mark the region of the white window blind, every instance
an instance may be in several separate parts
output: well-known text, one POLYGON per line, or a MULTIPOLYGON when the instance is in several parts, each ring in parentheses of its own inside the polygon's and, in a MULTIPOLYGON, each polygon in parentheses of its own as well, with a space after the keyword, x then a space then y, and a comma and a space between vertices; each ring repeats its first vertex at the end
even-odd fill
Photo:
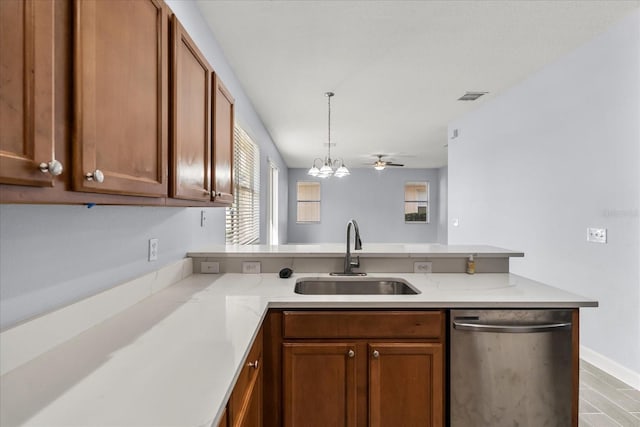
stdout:
POLYGON ((234 157, 233 170, 234 200, 230 208, 226 209, 226 243, 245 245, 259 243, 260 223, 260 211, 259 207, 260 191, 259 149, 246 132, 236 125, 234 129, 234 157))

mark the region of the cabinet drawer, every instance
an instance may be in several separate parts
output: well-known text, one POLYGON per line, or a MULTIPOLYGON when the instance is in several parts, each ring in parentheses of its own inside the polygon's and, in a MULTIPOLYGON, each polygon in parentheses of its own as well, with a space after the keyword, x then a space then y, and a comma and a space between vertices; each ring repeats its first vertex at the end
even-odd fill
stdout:
POLYGON ((244 363, 244 365, 233 390, 229 402, 229 415, 232 426, 243 424, 240 421, 244 418, 244 414, 247 410, 250 403, 252 392, 258 383, 258 379, 262 366, 263 360, 262 356, 263 340, 263 334, 261 329, 254 341, 253 345, 244 363))
POLYGON ((283 338, 391 338, 395 339, 404 338, 422 338, 437 339, 443 335, 444 313, 440 311, 433 311, 294 311, 283 311, 283 338))

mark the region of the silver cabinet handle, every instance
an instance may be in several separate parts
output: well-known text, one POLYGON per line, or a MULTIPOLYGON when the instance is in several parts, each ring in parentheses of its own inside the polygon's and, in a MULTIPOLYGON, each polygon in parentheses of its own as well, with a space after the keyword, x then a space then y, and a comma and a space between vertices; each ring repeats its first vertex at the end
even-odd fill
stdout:
POLYGON ((348 352, 348 357, 350 358, 354 358, 355 356, 355 351, 351 349, 348 352))
POLYGON ((94 172, 90 172, 85 175, 86 180, 90 181, 94 181, 98 183, 100 183, 104 182, 104 175, 102 171, 98 169, 97 168, 94 172))
POLYGON ((454 320, 453 325, 454 329, 461 330, 480 332, 516 333, 527 333, 546 332, 566 329, 570 329, 572 324, 568 322, 536 324, 511 325, 478 323, 474 322, 458 322, 454 320))
POLYGON ((376 350, 374 350, 372 354, 374 358, 379 358, 380 355, 378 351, 376 350))
POLYGON ((259 360, 255 360, 254 362, 250 362, 249 361, 248 366, 255 369, 258 369, 259 365, 259 360))
POLYGON ((44 173, 49 173, 53 176, 57 176, 63 173, 63 164, 55 159, 48 162, 43 162, 39 164, 39 170, 44 173))

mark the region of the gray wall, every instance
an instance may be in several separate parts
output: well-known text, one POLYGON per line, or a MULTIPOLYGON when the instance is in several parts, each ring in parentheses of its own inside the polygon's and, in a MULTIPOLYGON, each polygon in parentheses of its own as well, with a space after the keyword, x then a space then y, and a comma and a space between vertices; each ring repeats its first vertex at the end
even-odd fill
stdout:
MULTIPOLYGON (((21 321, 68 304, 163 266, 185 256, 186 251, 195 250, 212 243, 224 243, 224 208, 207 208, 207 226, 200 228, 200 208, 107 207, 99 206, 89 209, 79 206, 0 205, 0 328, 4 329, 21 321), (147 262, 147 240, 152 237, 159 238, 159 261, 147 262)), ((236 119, 260 146, 262 194, 261 207, 261 240, 266 240, 267 157, 280 167, 280 241, 286 243, 287 201, 287 168, 216 42, 209 28, 202 18, 195 2, 168 0, 169 4, 236 99, 236 119)))
POLYGON ((358 222, 363 242, 380 243, 397 243, 436 242, 438 234, 439 195, 438 190, 438 169, 388 168, 380 172, 370 168, 351 169, 351 175, 340 179, 332 178, 324 180, 307 175, 307 169, 289 169, 289 215, 288 238, 290 243, 319 243, 344 242, 346 238, 346 223, 352 218, 358 222), (408 181, 428 181, 430 185, 430 208, 431 220, 429 224, 405 224, 404 219, 404 184, 408 181), (297 181, 321 181, 321 222, 317 224, 296 224, 296 185, 297 181))
POLYGON ((526 252, 525 259, 512 261, 513 272, 599 300, 600 308, 581 310, 581 343, 625 368, 640 374, 640 228, 639 224, 640 174, 640 12, 635 12, 617 26, 537 73, 511 90, 450 125, 450 130, 459 129, 460 137, 449 141, 449 242, 453 244, 470 243, 490 244, 526 252), (586 227, 607 227, 609 240, 606 245, 586 242, 586 227), (452 227, 453 218, 459 218, 459 227, 452 227))

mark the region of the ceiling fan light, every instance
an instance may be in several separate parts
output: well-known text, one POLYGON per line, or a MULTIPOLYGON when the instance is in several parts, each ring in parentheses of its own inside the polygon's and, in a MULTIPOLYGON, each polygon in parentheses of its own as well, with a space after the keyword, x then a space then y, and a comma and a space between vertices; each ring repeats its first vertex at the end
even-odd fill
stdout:
POLYGON ((385 169, 385 165, 381 164, 376 164, 375 166, 374 164, 374 169, 380 171, 384 170, 385 169))

